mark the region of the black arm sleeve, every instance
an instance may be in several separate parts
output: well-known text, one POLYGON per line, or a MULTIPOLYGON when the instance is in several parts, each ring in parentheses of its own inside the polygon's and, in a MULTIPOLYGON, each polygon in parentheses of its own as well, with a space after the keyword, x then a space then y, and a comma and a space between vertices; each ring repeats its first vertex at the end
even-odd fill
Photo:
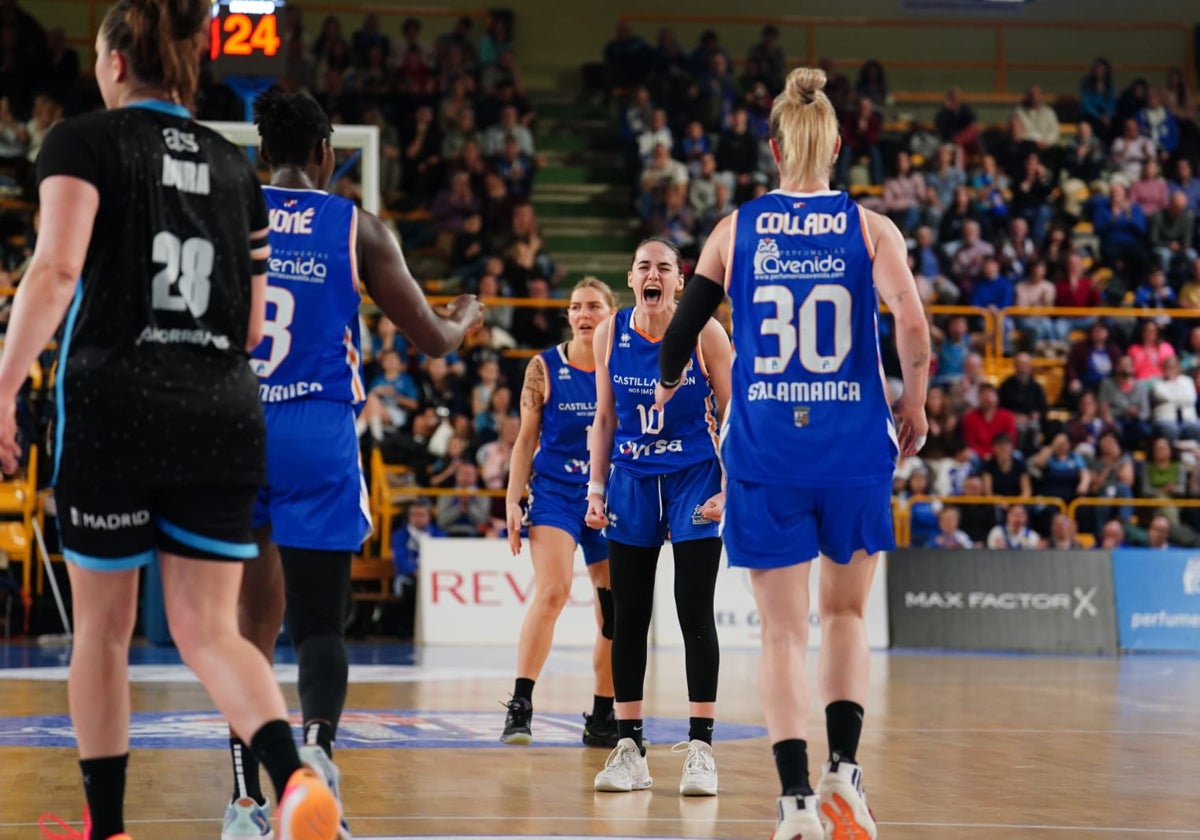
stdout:
POLYGON ((660 382, 667 387, 672 387, 679 382, 683 370, 695 347, 701 331, 725 298, 725 293, 722 285, 697 273, 689 282, 661 342, 659 356, 660 382))

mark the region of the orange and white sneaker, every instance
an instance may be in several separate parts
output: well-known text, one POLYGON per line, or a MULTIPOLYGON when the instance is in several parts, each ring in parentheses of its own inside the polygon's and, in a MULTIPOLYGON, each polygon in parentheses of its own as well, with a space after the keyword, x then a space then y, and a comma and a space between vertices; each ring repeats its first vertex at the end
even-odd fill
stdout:
POLYGON ((292 774, 281 798, 277 811, 277 840, 336 840, 339 831, 340 809, 336 798, 323 779, 309 767, 303 767, 292 774))
POLYGON ((862 782, 862 770, 858 765, 842 760, 825 764, 816 791, 820 802, 821 820, 824 827, 826 840, 875 840, 877 833, 876 822, 867 804, 862 782))
POLYGON ((820 820, 818 799, 815 795, 805 796, 780 796, 777 801, 778 821, 771 840, 826 840, 825 833, 820 820))

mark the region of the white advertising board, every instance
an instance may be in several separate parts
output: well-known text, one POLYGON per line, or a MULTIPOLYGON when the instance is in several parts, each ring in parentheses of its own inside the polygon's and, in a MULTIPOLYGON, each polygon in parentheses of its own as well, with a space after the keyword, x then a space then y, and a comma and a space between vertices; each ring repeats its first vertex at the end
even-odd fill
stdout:
MULTIPOLYGON (((714 610, 722 648, 759 648, 761 640, 758 615, 748 570, 728 567, 727 557, 723 553, 714 598, 714 610)), ((653 641, 660 646, 682 646, 683 640, 676 616, 673 591, 674 581, 674 560, 670 542, 661 552, 657 572, 653 626, 653 641)), ((872 649, 887 649, 889 641, 886 582, 886 557, 881 557, 868 599, 866 617, 868 640, 872 649)), ((819 647, 821 634, 817 609, 820 562, 814 562, 809 578, 810 612, 810 647, 819 647)))

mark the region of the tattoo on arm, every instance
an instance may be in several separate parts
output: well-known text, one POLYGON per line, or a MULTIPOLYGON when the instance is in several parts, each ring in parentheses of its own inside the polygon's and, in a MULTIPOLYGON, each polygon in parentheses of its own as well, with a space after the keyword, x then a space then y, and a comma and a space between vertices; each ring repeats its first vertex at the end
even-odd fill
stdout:
POLYGON ((545 368, 540 358, 535 357, 527 367, 520 402, 521 407, 532 412, 540 412, 544 402, 545 388, 545 368))

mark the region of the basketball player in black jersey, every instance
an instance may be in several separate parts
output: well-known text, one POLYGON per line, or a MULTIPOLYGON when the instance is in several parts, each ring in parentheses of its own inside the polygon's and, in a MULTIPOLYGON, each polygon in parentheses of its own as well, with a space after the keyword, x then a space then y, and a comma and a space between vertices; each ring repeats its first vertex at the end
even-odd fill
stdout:
POLYGON ((322 778, 302 765, 287 720, 287 707, 265 657, 238 633, 236 610, 243 561, 257 555, 250 525, 255 488, 264 477, 264 419, 246 353, 262 336, 268 217, 255 172, 238 148, 193 121, 186 108, 196 91, 199 50, 210 13, 210 0, 119 0, 107 11, 96 40, 96 78, 108 110, 61 122, 46 136, 37 167, 43 224, 29 269, 15 298, 0 368, 0 467, 11 473, 19 453, 14 424, 14 398, 29 369, 66 314, 56 386, 58 415, 54 430, 55 490, 63 547, 73 591, 75 631, 68 690, 90 816, 88 840, 124 840, 123 799, 129 747, 128 649, 137 611, 138 567, 160 562, 168 620, 178 649, 235 731, 249 742, 276 786, 279 840, 333 840, 337 833, 338 805, 322 778))

